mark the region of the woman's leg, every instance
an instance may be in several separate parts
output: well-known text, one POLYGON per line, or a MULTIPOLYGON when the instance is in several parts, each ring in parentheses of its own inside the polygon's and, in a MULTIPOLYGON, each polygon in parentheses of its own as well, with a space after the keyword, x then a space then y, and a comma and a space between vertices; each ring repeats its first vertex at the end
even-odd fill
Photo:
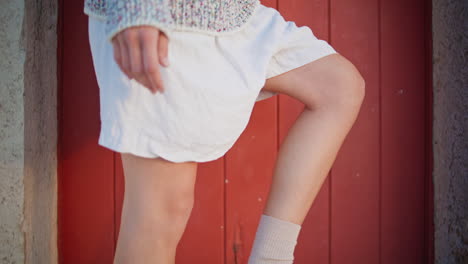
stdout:
POLYGON ((263 89, 285 94, 297 99, 305 104, 305 108, 293 125, 290 129, 280 148, 275 168, 270 192, 257 231, 248 264, 259 264, 276 263, 288 264, 293 263, 295 246, 303 222, 334 161, 339 149, 357 116, 364 97, 365 82, 359 72, 349 61, 339 54, 332 54, 285 73, 268 79, 263 89))
POLYGON ((340 147, 357 116, 364 97, 365 82, 355 66, 340 54, 332 54, 280 75, 267 79, 264 89, 285 94, 297 99, 306 105, 304 110, 290 129, 280 148, 274 172, 272 184, 265 208, 264 214, 301 225, 305 218, 334 161, 340 147))
POLYGON ((127 153, 121 154, 125 180, 125 189, 120 229, 114 260, 114 264, 149 263, 168 264, 174 264, 177 245, 184 231, 192 210, 194 199, 194 189, 198 162, 191 162, 175 163, 159 158, 152 159, 140 157, 127 153))

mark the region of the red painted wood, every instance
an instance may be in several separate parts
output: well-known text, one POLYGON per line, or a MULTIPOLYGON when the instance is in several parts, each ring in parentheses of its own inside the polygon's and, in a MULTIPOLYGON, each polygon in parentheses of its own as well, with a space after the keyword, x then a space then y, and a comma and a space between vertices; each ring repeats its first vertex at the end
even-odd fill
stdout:
POLYGON ((117 243, 120 230, 121 218, 125 188, 124 171, 122 165, 122 161, 120 153, 112 152, 113 153, 115 178, 114 199, 114 209, 115 207, 114 216, 114 233, 115 231, 114 248, 117 248, 117 243))
POLYGON ((58 189, 59 262, 68 264, 99 263, 112 263, 114 234, 114 196, 113 159, 112 154, 97 145, 97 136, 99 129, 99 101, 97 95, 97 88, 87 41, 87 22, 85 17, 81 12, 83 7, 81 1, 62 1, 61 16, 63 25, 60 43, 63 53, 61 57, 61 71, 60 112, 62 117, 59 121, 60 149, 60 167, 58 189))
POLYGON ((225 170, 224 156, 216 160, 199 164, 195 189, 195 204, 190 218, 177 250, 176 263, 184 264, 185 263, 224 263, 225 248, 224 244, 225 238, 225 199, 224 176, 225 170))
POLYGON ((421 0, 409 1, 396 0, 392 1, 383 1, 380 8, 381 14, 381 31, 382 101, 381 109, 382 113, 382 139, 381 143, 382 151, 381 217, 381 263, 423 263, 425 258, 424 239, 424 203, 425 193, 424 186, 426 174, 425 147, 426 141, 424 137, 426 125, 425 101, 428 90, 426 81, 425 68, 426 59, 425 44, 424 7, 425 1, 421 0))
POLYGON ((331 4, 331 17, 333 22, 330 29, 331 33, 331 43, 339 53, 351 60, 366 80, 366 95, 357 120, 347 136, 339 152, 331 171, 331 208, 331 258, 330 263, 379 263, 380 193, 380 117, 380 103, 381 89, 379 81, 379 24, 378 1, 370 0, 333 0, 331 4))
MULTIPOLYGON (((330 193, 330 181, 328 176, 315 199, 308 214, 304 220, 295 253, 296 263, 329 263, 330 239, 329 241, 330 225, 330 203, 329 199, 330 193)), ((309 26, 316 37, 320 39, 329 40, 329 11, 328 0, 296 0, 292 1, 284 0, 280 0, 278 9, 286 20, 293 21, 299 26, 309 26)), ((296 119, 304 109, 304 104, 294 98, 282 94, 278 95, 279 105, 279 147, 286 136, 289 129, 293 124, 296 119)))
MULTIPOLYGON (((297 264, 316 263, 433 263, 433 244, 431 160, 431 86, 430 5, 427 1, 311 0, 263 0, 263 4, 278 9, 286 19, 310 27, 318 38, 327 40, 343 55, 351 60, 365 77, 367 86, 366 98, 359 116, 343 145, 328 177, 324 183, 304 223, 295 252, 297 264)), ((59 43, 60 86, 59 95, 59 215, 59 263, 112 263, 119 228, 124 185, 120 155, 97 145, 100 126, 98 90, 92 66, 87 34, 87 20, 82 11, 82 1, 60 1, 61 29, 59 43)), ((256 103, 247 128, 227 155, 215 161, 199 164, 196 186, 194 209, 178 249, 176 263, 247 263, 258 222, 268 194, 278 149, 289 129, 304 107, 302 103, 284 94, 256 103)))
MULTIPOLYGON (((225 155, 226 163, 226 172, 225 176, 226 182, 226 220, 226 264, 236 264, 247 263, 258 224, 270 187, 273 168, 277 153, 277 96, 255 103, 248 125, 234 145, 225 155)), ((261 1, 265 5, 276 9, 276 1, 261 1)))
POLYGON ((261 214, 263 210, 271 182, 271 178, 274 162, 276 158, 276 101, 273 97, 261 102, 255 106, 248 126, 231 150, 226 155, 226 220, 227 225, 226 242, 226 263, 246 263, 250 252, 258 222, 261 214))

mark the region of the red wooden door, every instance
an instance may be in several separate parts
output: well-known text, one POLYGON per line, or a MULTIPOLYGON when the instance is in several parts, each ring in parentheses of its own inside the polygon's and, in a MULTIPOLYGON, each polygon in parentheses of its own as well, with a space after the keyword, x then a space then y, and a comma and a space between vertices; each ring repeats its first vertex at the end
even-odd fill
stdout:
MULTIPOLYGON (((318 37, 327 41, 357 66, 366 79, 367 89, 366 98, 358 119, 344 143, 333 166, 304 223, 295 253, 297 264, 316 263, 432 263, 432 185, 430 171, 431 85, 430 2, 422 0, 263 0, 264 4, 278 9, 287 20, 293 20, 299 25, 308 25, 318 37)), ((92 66, 87 35, 87 20, 82 11, 83 1, 61 1, 59 57, 60 75, 59 211, 59 263, 112 263, 119 226, 123 191, 123 178, 120 155, 96 145, 100 128, 98 90, 92 66)), ((288 130, 303 108, 303 104, 285 95, 279 95, 256 103, 249 125, 231 150, 218 160, 200 164, 197 177, 195 206, 178 250, 177 263, 246 263, 249 255, 258 221, 267 197, 277 151, 288 130)))

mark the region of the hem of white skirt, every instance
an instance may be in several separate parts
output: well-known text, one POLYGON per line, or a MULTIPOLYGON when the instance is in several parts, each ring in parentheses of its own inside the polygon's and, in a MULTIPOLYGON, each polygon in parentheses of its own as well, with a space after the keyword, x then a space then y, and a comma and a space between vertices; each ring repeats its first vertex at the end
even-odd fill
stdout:
POLYGON ((332 54, 339 53, 329 44, 322 47, 323 49, 321 53, 305 52, 302 54, 295 54, 295 57, 293 58, 288 57, 288 53, 284 53, 285 55, 279 53, 272 57, 269 66, 268 71, 265 77, 267 79, 274 77, 300 67, 324 57, 332 54))
POLYGON ((231 140, 223 144, 212 144, 212 152, 207 152, 201 153, 197 152, 197 145, 192 148, 181 146, 177 148, 183 148, 181 151, 173 147, 177 144, 166 144, 155 139, 146 134, 144 131, 131 124, 127 124, 125 127, 113 121, 102 121, 98 142, 99 145, 116 152, 123 153, 130 153, 137 156, 149 158, 155 158, 160 157, 166 160, 174 162, 206 162, 215 160, 223 156, 234 144, 237 140, 231 140))

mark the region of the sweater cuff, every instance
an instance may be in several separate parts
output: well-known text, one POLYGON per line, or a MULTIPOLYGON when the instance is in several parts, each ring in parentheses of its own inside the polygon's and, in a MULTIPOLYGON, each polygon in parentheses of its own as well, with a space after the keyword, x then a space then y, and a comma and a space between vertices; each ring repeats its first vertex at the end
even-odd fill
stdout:
POLYGON ((106 16, 107 18, 105 31, 109 42, 111 42, 114 36, 125 29, 134 26, 141 26, 145 25, 157 27, 157 28, 168 36, 168 32, 174 24, 170 11, 170 0, 109 0, 107 3, 106 16))

